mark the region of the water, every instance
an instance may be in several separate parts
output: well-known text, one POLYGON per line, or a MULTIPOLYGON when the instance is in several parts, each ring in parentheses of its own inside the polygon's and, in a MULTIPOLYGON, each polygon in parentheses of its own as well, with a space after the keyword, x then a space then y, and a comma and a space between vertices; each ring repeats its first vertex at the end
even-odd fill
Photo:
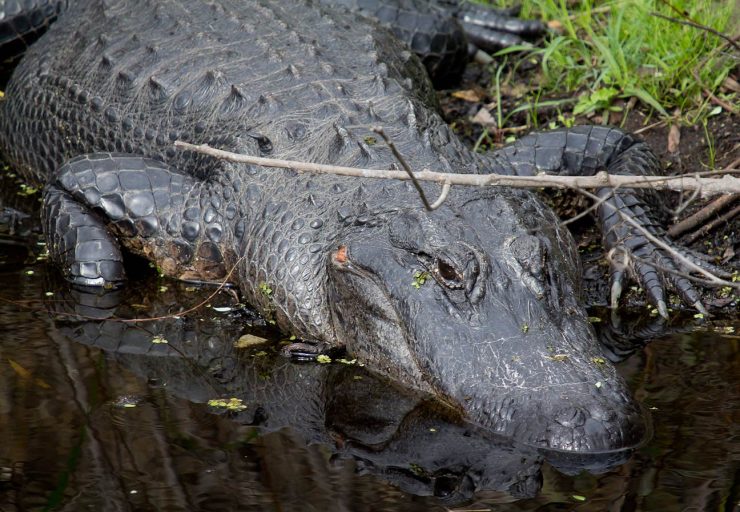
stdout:
POLYGON ((292 364, 279 355, 279 335, 236 306, 232 293, 198 288, 149 276, 133 281, 125 290, 97 296, 73 291, 24 248, 26 236, 3 237, 0 254, 0 511, 19 510, 449 510, 697 510, 732 510, 739 498, 738 471, 740 452, 737 429, 740 394, 738 335, 707 326, 655 340, 619 365, 638 399, 651 411, 655 436, 629 458, 578 462, 609 469, 601 474, 565 475, 573 460, 543 460, 540 453, 471 429, 443 407, 378 380, 355 364, 292 364), (244 411, 208 405, 210 399, 241 397, 244 411), (202 301, 210 305, 180 318, 171 316, 202 301), (119 318, 170 317, 144 323, 121 322, 119 318), (250 333, 253 344, 237 349, 233 343, 250 333))

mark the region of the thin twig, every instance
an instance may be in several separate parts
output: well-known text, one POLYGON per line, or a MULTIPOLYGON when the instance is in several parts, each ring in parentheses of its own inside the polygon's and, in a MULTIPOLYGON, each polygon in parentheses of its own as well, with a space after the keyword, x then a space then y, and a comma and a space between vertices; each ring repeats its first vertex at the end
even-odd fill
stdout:
POLYGON ((650 15, 676 23, 685 25, 705 31, 715 35, 725 40, 735 47, 735 49, 740 51, 740 46, 734 41, 732 37, 726 35, 710 27, 691 21, 678 19, 656 12, 651 12, 650 15))
POLYGON ((700 210, 688 217, 670 227, 666 232, 670 237, 675 238, 690 230, 694 229, 698 225, 708 220, 713 215, 732 203, 740 197, 740 195, 734 194, 729 194, 720 197, 700 210))
POLYGON ((443 185, 443 187, 439 197, 434 203, 430 205, 430 210, 434 210, 441 206, 446 199, 448 194, 451 187, 450 183, 447 180, 443 185))
MULTIPOLYGON (((632 255, 631 258, 636 262, 649 265, 660 271, 685 278, 693 282, 707 286, 715 287, 717 286, 715 282, 702 279, 694 275, 683 272, 674 268, 669 268, 655 262, 632 255)), ((740 288, 739 283, 734 283, 735 288, 740 288)))
MULTIPOLYGON (((598 208, 600 205, 611 197, 611 195, 608 195, 596 201, 592 201, 591 205, 583 211, 576 215, 566 220, 560 222, 560 226, 566 226, 573 223, 589 214, 598 208)), ((616 188, 613 190, 616 191, 616 188)))
POLYGON ((675 208, 672 212, 675 217, 679 215, 687 208, 698 198, 700 190, 693 190, 688 199, 683 199, 684 194, 682 191, 681 196, 682 198, 680 203, 677 208, 675 208))
MULTIPOLYGON (((495 174, 461 174, 436 172, 426 170, 413 173, 416 180, 436 182, 441 184, 477 186, 507 186, 523 188, 539 188, 546 187, 579 189, 594 189, 610 187, 668 190, 691 190, 700 189, 703 196, 708 196, 729 193, 740 193, 740 179, 729 174, 740 174, 740 170, 708 171, 691 175, 665 176, 608 175, 605 171, 592 176, 562 176, 542 174, 534 176, 515 176, 495 174), (724 173, 723 178, 706 178, 702 176, 716 176, 724 173)), ((295 171, 321 173, 367 178, 407 180, 411 179, 406 171, 398 171, 356 168, 280 159, 274 159, 235 153, 216 149, 204 144, 196 145, 177 140, 174 145, 180 149, 201 153, 223 160, 267 167, 291 169, 295 171)))
POLYGON ((433 209, 428 201, 424 192, 415 176, 414 172, 397 149, 395 145, 385 132, 381 127, 375 127, 371 129, 383 138, 383 139, 388 146, 394 156, 399 162, 404 170, 408 175, 417 191, 426 209, 430 211, 433 209))
MULTIPOLYGON (((740 165, 740 157, 738 157, 729 164, 726 168, 726 169, 730 170, 734 170, 738 168, 740 165)), ((732 151, 737 150, 740 145, 737 145, 732 151)))
POLYGON ((658 121, 651 124, 643 127, 632 132, 636 135, 638 135, 642 133, 652 129, 658 127, 667 123, 668 119, 665 119, 658 121))

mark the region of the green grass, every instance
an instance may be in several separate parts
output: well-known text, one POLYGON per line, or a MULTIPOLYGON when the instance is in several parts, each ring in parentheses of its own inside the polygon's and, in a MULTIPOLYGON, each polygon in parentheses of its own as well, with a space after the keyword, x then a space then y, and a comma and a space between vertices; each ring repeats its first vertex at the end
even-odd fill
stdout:
POLYGON ((524 0, 522 17, 540 17, 546 21, 556 20, 563 27, 549 37, 542 46, 528 51, 529 56, 537 59, 540 64, 540 72, 534 80, 536 91, 531 94, 543 99, 561 98, 565 95, 577 96, 578 100, 572 106, 572 115, 621 109, 625 99, 634 98, 662 117, 671 117, 676 110, 684 121, 695 124, 718 110, 707 99, 705 89, 737 106, 736 94, 722 96, 720 86, 738 62, 738 53, 720 37, 703 30, 656 17, 649 13, 656 12, 682 20, 690 20, 731 36, 737 35, 738 27, 732 25, 733 1, 689 0, 618 0, 597 3, 593 0, 583 0, 574 5, 566 5, 565 0, 524 0))

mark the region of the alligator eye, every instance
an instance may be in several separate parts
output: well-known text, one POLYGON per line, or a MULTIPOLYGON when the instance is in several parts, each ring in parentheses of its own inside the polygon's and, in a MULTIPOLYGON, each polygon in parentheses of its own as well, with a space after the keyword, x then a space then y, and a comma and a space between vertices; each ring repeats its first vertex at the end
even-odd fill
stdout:
POLYGON ((446 475, 436 478, 434 482, 434 496, 438 498, 445 498, 456 492, 460 482, 459 477, 446 475))
POLYGON ((463 288, 463 276, 451 263, 437 257, 433 271, 442 283, 449 288, 463 288))

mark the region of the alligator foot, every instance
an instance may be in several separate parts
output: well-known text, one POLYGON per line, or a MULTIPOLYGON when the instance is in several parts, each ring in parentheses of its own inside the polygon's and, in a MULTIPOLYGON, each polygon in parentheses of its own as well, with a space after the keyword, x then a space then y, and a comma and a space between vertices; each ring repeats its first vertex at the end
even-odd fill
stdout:
POLYGON ((203 211, 201 205, 211 203, 205 184, 153 160, 137 156, 96 153, 76 158, 61 167, 45 192, 43 209, 45 220, 44 227, 51 259, 60 263, 68 280, 78 284, 92 286, 115 286, 125 279, 121 247, 154 263, 163 274, 181 279, 213 281, 225 275, 220 242, 225 230, 223 219, 217 212, 203 211))
POLYGON ((66 192, 55 186, 51 186, 46 191, 44 201, 44 225, 50 257, 61 265, 66 279, 77 285, 90 286, 118 286, 125 278, 122 254, 117 240, 110 234, 101 218, 88 208, 76 201, 66 192))
POLYGON ((468 2, 463 4, 457 14, 459 20, 472 47, 472 53, 479 48, 489 52, 508 47, 527 44, 526 38, 533 38, 542 35, 546 29, 545 25, 537 20, 523 20, 518 18, 519 8, 499 10, 468 2))
POLYGON ((615 309, 624 287, 625 276, 630 275, 645 290, 648 300, 654 305, 661 317, 668 318, 668 310, 665 289, 667 285, 678 293, 682 300, 704 314, 708 314, 699 292, 690 278, 690 274, 696 274, 687 261, 722 278, 728 278, 730 274, 699 257, 693 252, 676 244, 664 236, 662 229, 649 219, 639 201, 633 194, 622 192, 618 194, 606 189, 598 193, 603 202, 599 209, 606 246, 610 252, 610 306, 615 309))

